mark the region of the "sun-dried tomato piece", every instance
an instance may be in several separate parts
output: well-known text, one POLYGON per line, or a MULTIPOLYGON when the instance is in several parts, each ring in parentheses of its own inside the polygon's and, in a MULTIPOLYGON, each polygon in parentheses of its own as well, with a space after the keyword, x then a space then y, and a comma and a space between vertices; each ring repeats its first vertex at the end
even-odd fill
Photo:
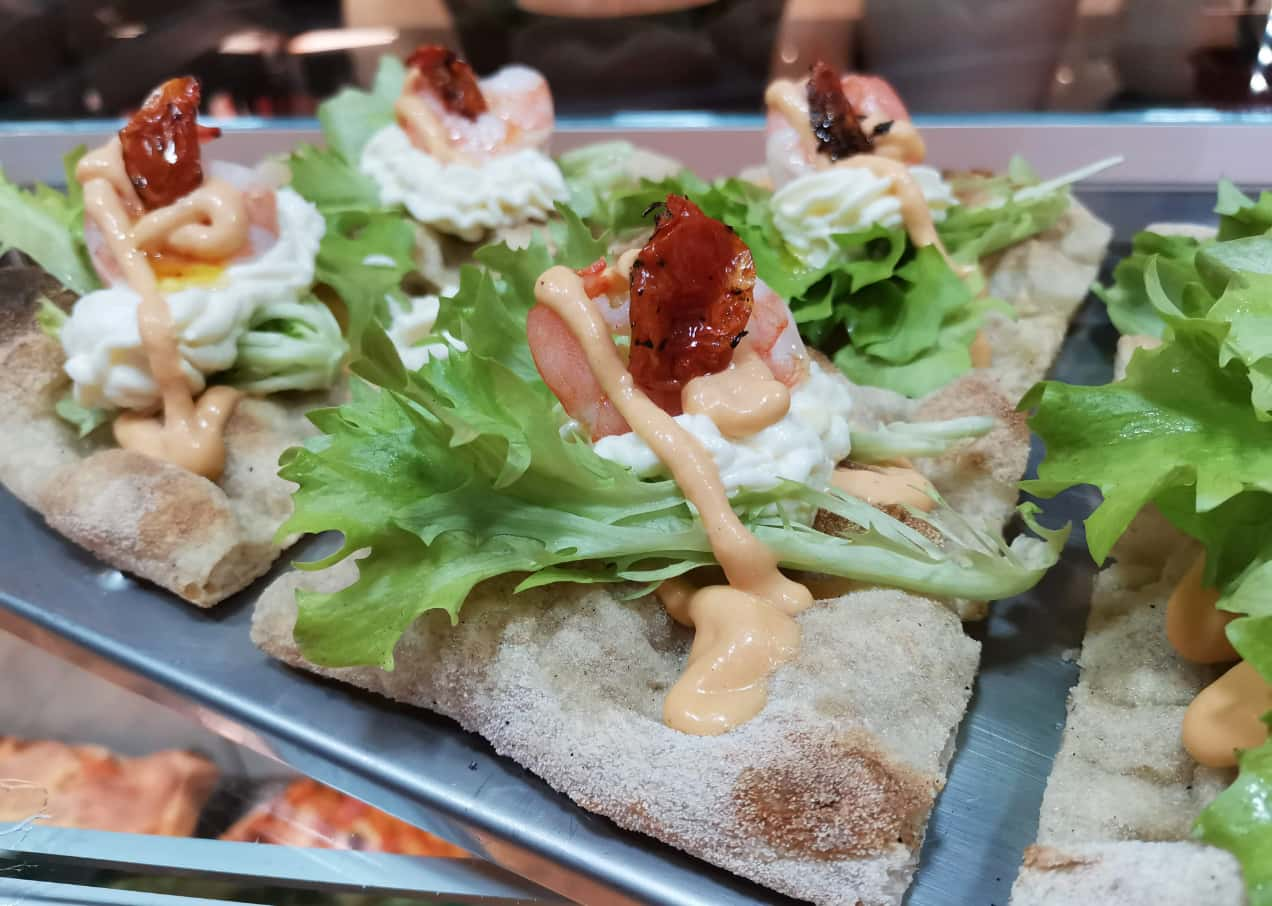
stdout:
POLYGON ((606 259, 602 256, 585 268, 576 270, 577 275, 582 278, 586 294, 591 298, 595 298, 605 293, 607 286, 605 275, 607 268, 606 259))
POLYGON ((200 145, 206 131, 198 126, 197 115, 201 94, 199 82, 193 76, 169 79, 151 93, 140 108, 119 132, 125 170, 146 209, 154 209, 168 205, 200 186, 203 180, 200 145))
POLYGON ((824 62, 818 61, 813 67, 806 88, 809 107, 809 122, 817 142, 817 152, 829 155, 832 161, 871 151, 873 144, 860 125, 857 114, 848 100, 838 73, 824 62))
POLYGON ((632 333, 629 367, 638 384, 656 398, 679 393, 680 387, 695 377, 721 371, 731 363, 734 348, 744 334, 752 311, 755 270, 750 250, 730 228, 706 215, 685 197, 671 195, 658 213, 655 231, 632 267, 630 316, 632 333))
POLYGON ((449 111, 473 120, 489 108, 470 66, 452 51, 441 45, 421 45, 408 57, 407 66, 419 71, 425 83, 449 111))

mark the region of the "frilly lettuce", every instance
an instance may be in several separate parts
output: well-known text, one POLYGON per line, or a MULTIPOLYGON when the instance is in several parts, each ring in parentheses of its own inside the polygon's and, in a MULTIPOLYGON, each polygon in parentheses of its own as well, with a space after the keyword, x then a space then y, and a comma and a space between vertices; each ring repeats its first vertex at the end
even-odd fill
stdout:
POLYGON ((7 181, 0 171, 0 254, 12 248, 23 252, 68 288, 81 295, 101 285, 90 263, 84 239, 82 190, 74 177, 74 168, 85 151, 81 145, 63 158, 68 190, 64 194, 41 184, 27 191, 7 181))
POLYGON ((1230 850, 1240 862, 1251 906, 1272 906, 1272 783, 1272 740, 1257 748, 1243 752, 1240 756, 1238 777, 1232 785, 1218 796, 1199 817, 1194 829, 1195 834, 1207 843, 1230 850))
POLYGON ((1194 317, 1207 316, 1231 276, 1237 272, 1269 274, 1269 262, 1259 260, 1262 246, 1248 242, 1243 245, 1231 240, 1256 239, 1272 229, 1272 193, 1263 192, 1257 201, 1248 197, 1229 181, 1219 182, 1215 212, 1219 217, 1217 237, 1204 241, 1188 236, 1162 236, 1146 230, 1134 236, 1132 254, 1117 265, 1112 286, 1094 288, 1097 295, 1106 303, 1110 319, 1121 333, 1161 337, 1167 325, 1161 309, 1194 317), (1249 251, 1256 253, 1253 260, 1244 254, 1249 251))
POLYGON ((377 129, 393 120, 392 105, 400 91, 404 70, 396 57, 384 56, 371 94, 348 88, 320 107, 320 117, 331 149, 306 145, 296 148, 287 159, 292 188, 318 208, 328 223, 316 261, 316 281, 334 292, 344 305, 346 333, 352 357, 357 357, 364 332, 371 323, 390 324, 392 303, 409 307, 401 281, 415 269, 416 227, 400 210, 383 208, 375 182, 355 166, 362 144, 377 129))
POLYGON ((1220 214, 1217 239, 1221 241, 1265 235, 1272 227, 1272 193, 1263 191, 1257 201, 1248 197, 1228 180, 1221 180, 1218 186, 1215 213, 1220 214))
MULTIPOLYGON (((533 277, 557 260, 540 241, 525 251, 493 246, 477 256, 491 269, 464 268, 459 291, 446 307, 449 329, 470 348, 408 373, 384 333, 368 328, 364 356, 352 367, 361 380, 349 405, 310 414, 321 435, 283 455, 281 476, 298 484, 294 513, 280 533, 339 531, 345 540, 339 552, 303 568, 321 568, 363 550, 357 583, 334 594, 301 592, 295 636, 307 658, 325 665, 371 664, 392 667, 394 645, 419 615, 439 608, 455 619, 474 584, 507 573, 525 574, 519 589, 555 582, 620 583, 622 593, 636 595, 664 580, 713 561, 709 539, 674 481, 642 481, 625 468, 596 456, 590 445, 562 429, 566 417, 534 370, 525 347, 524 316, 533 303, 533 277)), ((1056 557, 1065 534, 1041 531, 1045 540, 1021 537, 1010 547, 943 510, 927 517, 947 539, 943 546, 855 498, 788 483, 766 493, 741 495, 733 502, 749 526, 776 552, 784 565, 945 596, 993 600, 1031 587, 1056 557), (782 520, 772 506, 785 500, 831 512, 856 528, 839 537, 782 520)), ((571 266, 586 264, 593 250, 578 220, 566 217, 567 230, 577 234, 559 246, 574 249, 571 266)))
POLYGON ((370 92, 347 87, 318 107, 318 118, 329 146, 347 161, 356 166, 363 147, 374 133, 394 122, 394 106, 403 89, 406 76, 406 67, 395 55, 382 55, 370 92))
POLYGON ((970 438, 982 436, 992 430, 997 424, 995 419, 983 416, 969 416, 939 421, 907 422, 887 423, 874 430, 855 430, 851 432, 852 457, 855 462, 880 463, 904 457, 928 457, 941 455, 957 442, 970 438))
POLYGON ((246 333, 239 339, 234 368, 219 379, 247 392, 265 394, 293 390, 310 390, 330 387, 337 381, 347 348, 338 323, 328 307, 315 297, 299 301, 284 301, 264 305, 253 314, 246 333))
POLYGON ((974 264, 981 258, 1047 230, 1058 221, 1071 204, 1069 186, 1121 162, 1121 158, 1108 158, 1044 181, 1022 158, 1014 157, 1004 174, 999 176, 965 175, 954 178, 952 184, 957 195, 968 200, 950 210, 937 229, 950 254, 963 264, 974 264))
POLYGON ((1147 231, 1141 231, 1133 239, 1132 254, 1118 263, 1114 271, 1112 285, 1106 287, 1096 286, 1093 291, 1106 305, 1110 319, 1120 332, 1127 335, 1139 334, 1161 337, 1166 324, 1149 297, 1146 274, 1149 265, 1155 266, 1161 289, 1180 309, 1189 309, 1199 304, 1207 308, 1206 300, 1198 297, 1206 294, 1198 279, 1194 259, 1200 244, 1196 239, 1184 236, 1163 236, 1147 231))

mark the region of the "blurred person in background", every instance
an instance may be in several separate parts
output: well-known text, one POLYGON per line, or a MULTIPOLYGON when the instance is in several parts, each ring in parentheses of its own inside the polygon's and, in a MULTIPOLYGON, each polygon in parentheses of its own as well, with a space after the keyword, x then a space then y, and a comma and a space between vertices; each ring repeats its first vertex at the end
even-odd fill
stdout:
POLYGON ((421 42, 448 44, 465 55, 480 73, 517 61, 542 70, 552 83, 559 114, 607 114, 628 109, 759 113, 764 87, 773 76, 802 74, 818 58, 839 68, 878 71, 893 83, 917 112, 1133 109, 1146 106, 1257 105, 1268 99, 1263 63, 1269 0, 986 0, 938 3, 933 0, 388 0, 244 0, 174 4, 145 0, 0 0, 0 118, 33 119, 119 116, 138 103, 150 86, 178 72, 199 76, 218 114, 305 115, 345 83, 368 84, 382 53, 404 55, 421 42))

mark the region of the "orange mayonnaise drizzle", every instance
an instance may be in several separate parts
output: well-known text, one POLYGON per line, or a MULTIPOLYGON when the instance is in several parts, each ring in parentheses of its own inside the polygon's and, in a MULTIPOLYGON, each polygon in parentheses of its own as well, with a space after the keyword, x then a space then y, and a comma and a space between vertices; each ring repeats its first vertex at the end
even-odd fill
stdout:
POLYGON ((773 552, 748 530, 734 512, 714 461, 702 444, 640 390, 621 358, 604 320, 584 290, 582 279, 568 268, 557 266, 542 274, 536 285, 536 301, 560 315, 580 344, 598 384, 629 425, 667 467, 687 498, 698 511, 716 557, 729 583, 675 596, 677 586, 668 587, 665 597, 674 620, 693 625, 697 634, 684 672, 664 702, 664 720, 669 726, 687 733, 710 735, 720 734, 752 718, 763 708, 767 695, 767 678, 778 664, 793 657, 798 649, 799 629, 793 618, 813 603, 809 591, 780 573, 773 552))
POLYGON ((744 339, 739 345, 729 366, 723 371, 694 378, 685 385, 682 394, 682 408, 686 413, 707 415, 724 436, 734 439, 749 437, 781 420, 789 411, 791 400, 790 389, 774 377, 772 370, 744 339))
POLYGON ((932 496, 933 486, 921 473, 907 466, 885 466, 881 465, 858 468, 839 468, 832 474, 831 483, 844 493, 862 500, 876 507, 902 505, 925 512, 931 512, 936 506, 936 498, 932 496))
MULTIPOLYGON (((951 259, 939 237, 923 192, 906 165, 923 163, 926 151, 922 138, 911 122, 897 119, 886 133, 872 137, 873 153, 854 155, 834 161, 818 151, 818 144, 811 127, 804 83, 781 78, 771 84, 765 92, 765 103, 780 113, 799 137, 816 169, 828 169, 834 167, 858 167, 870 170, 875 176, 891 178, 894 193, 900 204, 900 212, 906 229, 916 247, 935 246, 952 270, 961 275, 966 271, 951 259)), ((870 136, 881 121, 875 118, 868 118, 861 123, 863 131, 870 136)))
POLYGON ((1181 737, 1184 748, 1199 764, 1216 768, 1234 767, 1237 763, 1237 751, 1257 747, 1267 739, 1268 729, 1259 718, 1272 709, 1272 689, 1252 665, 1242 660, 1198 694, 1186 711, 1181 730, 1181 737))
POLYGON ((130 287, 141 297, 137 315, 140 336, 152 375, 160 391, 162 410, 155 416, 129 412, 119 414, 113 428, 119 446, 175 464, 210 479, 218 478, 225 466, 224 427, 240 395, 230 387, 212 387, 196 401, 183 370, 183 360, 168 304, 160 292, 157 279, 147 253, 168 249, 199 260, 222 260, 240 250, 248 239, 248 221, 243 193, 226 183, 213 179, 173 204, 147 213, 127 178, 118 137, 81 159, 75 175, 84 188, 85 215, 96 223, 130 287))
MULTIPOLYGON (((1231 767, 1237 764, 1236 750, 1257 747, 1267 738, 1267 728, 1259 718, 1272 708, 1272 688, 1250 664, 1241 661, 1197 694, 1185 713, 1180 735, 1184 748, 1198 763, 1211 767, 1231 767)), ((1203 553, 1181 578, 1167 605, 1166 630, 1168 640, 1182 657, 1195 663, 1216 664, 1239 660, 1240 656, 1227 638, 1226 627, 1237 614, 1220 611, 1215 606, 1220 596, 1219 590, 1202 585, 1205 563, 1203 553)))
POLYGON ((993 360, 993 348, 983 327, 982 329, 977 331, 968 349, 973 368, 982 369, 991 367, 993 360))

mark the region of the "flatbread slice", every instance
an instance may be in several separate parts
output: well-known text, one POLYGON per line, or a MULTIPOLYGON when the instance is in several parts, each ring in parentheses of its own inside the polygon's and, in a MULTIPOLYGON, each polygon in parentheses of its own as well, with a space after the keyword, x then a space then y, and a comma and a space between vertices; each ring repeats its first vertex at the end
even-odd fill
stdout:
POLYGON ((1035 845, 1027 850, 1022 871, 1013 889, 1011 904, 1035 906, 1097 906, 1102 903, 1126 906, 1238 906, 1246 901, 1239 865, 1231 854, 1211 847, 1181 842, 1119 842, 1082 844, 1060 848, 1035 845))
MULTIPOLYGON (((1223 668, 1189 663, 1177 655, 1165 635, 1165 607, 1178 581, 1201 551, 1151 507, 1139 515, 1113 550, 1114 563, 1102 571, 1095 584, 1080 663, 1083 673, 1070 694, 1065 732, 1043 800, 1036 845, 1028 849, 1012 893, 1012 906, 1065 906, 1090 903, 1236 905, 1246 902, 1239 864, 1228 852, 1189 841, 1193 819, 1234 779, 1235 771, 1198 766, 1180 745, 1180 730, 1185 710, 1196 694, 1220 674, 1223 668)), ((1120 337, 1114 371, 1120 378, 1135 350, 1158 342, 1150 337, 1120 337)), ((1206 228, 1156 223, 1152 232, 1207 238, 1206 228)))
MULTIPOLYGON (((284 661, 451 717, 588 809, 788 895, 828 904, 899 904, 913 874, 928 816, 941 787, 977 667, 980 645, 965 634, 950 604, 888 589, 863 589, 819 604, 800 617, 804 643, 798 660, 777 671, 767 709, 749 724, 717 738, 692 737, 672 731, 661 722, 661 698, 680 673, 691 639, 652 599, 622 602, 604 590, 556 586, 512 596, 509 582, 489 582, 471 595, 455 628, 436 612, 421 618, 399 643, 392 674, 373 668, 324 669, 306 662, 293 641, 297 588, 333 591, 354 581, 357 566, 350 560, 322 572, 286 574, 265 590, 253 619, 253 641, 284 661)), ((1027 385, 1043 375, 1096 271, 1109 229, 1077 205, 1056 230, 1027 244, 1035 250, 1000 257, 992 276, 1021 313, 1022 332, 1005 331, 1004 342, 1022 342, 1031 334, 1045 344, 1043 355, 1023 355, 1010 348, 992 369, 972 373, 922 401, 855 387, 856 416, 866 424, 978 414, 998 415, 1001 424, 988 435, 917 465, 962 512, 1000 524, 1013 512, 1029 446, 1029 429, 997 384, 1006 377, 1027 385), (1032 265, 1067 278, 1068 293, 1034 301, 1035 284, 1016 272, 1032 265)), ((983 613, 983 602, 962 602, 959 613, 983 613)))
POLYGON ((282 549, 273 536, 291 511, 292 485, 276 476, 279 454, 313 432, 304 413, 331 400, 326 394, 287 394, 242 400, 225 430, 228 453, 225 474, 215 483, 180 468, 116 447, 105 428, 84 439, 55 413, 55 405, 69 390, 60 345, 42 332, 35 319, 42 296, 68 309, 74 298, 37 267, 0 267, 0 481, 22 501, 40 513, 54 529, 110 565, 152 581, 200 607, 212 606, 264 573, 282 549))
POLYGON ((1196 544, 1173 529, 1155 511, 1141 513, 1113 552, 1117 561, 1098 576, 1081 657, 1082 677, 1071 693, 1065 733, 1043 800, 1036 846, 1029 852, 1013 890, 1012 906, 1046 906, 1107 901, 1089 898, 1097 891, 1117 889, 1119 903, 1204 903, 1220 906, 1244 903, 1244 887, 1236 860, 1223 851, 1189 842, 1192 823, 1201 810, 1233 780, 1235 772, 1198 766, 1183 749, 1178 737, 1184 713, 1192 698, 1221 672, 1219 668, 1190 664, 1177 656, 1165 635, 1165 606, 1179 579, 1200 552, 1196 544))

